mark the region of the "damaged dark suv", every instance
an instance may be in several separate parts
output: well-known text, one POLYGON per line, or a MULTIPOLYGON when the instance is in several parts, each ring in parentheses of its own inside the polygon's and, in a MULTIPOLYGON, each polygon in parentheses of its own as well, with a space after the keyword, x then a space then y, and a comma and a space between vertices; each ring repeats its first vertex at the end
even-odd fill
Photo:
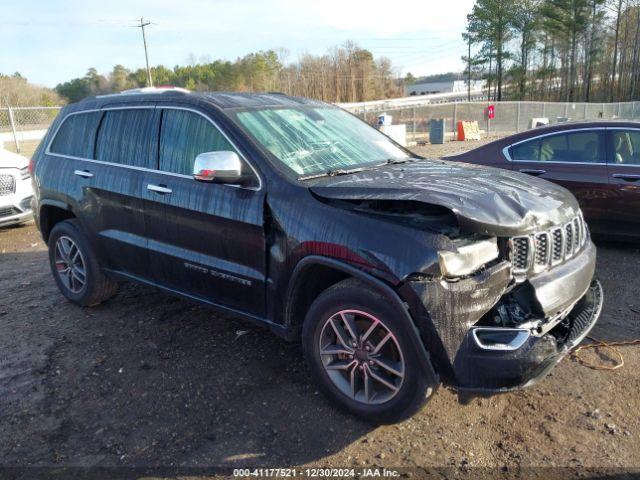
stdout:
POLYGON ((599 316, 602 304, 601 286, 593 279, 596 253, 575 198, 563 188, 529 176, 490 168, 419 158, 347 112, 322 102, 276 94, 198 94, 176 89, 145 89, 89 99, 64 108, 31 161, 36 193, 34 209, 43 238, 48 244, 52 273, 64 297, 84 307, 98 304, 116 294, 118 281, 135 280, 261 324, 289 340, 300 339, 313 377, 328 396, 351 412, 377 422, 397 421, 415 412, 442 382, 457 389, 466 399, 532 385, 588 334, 599 316))

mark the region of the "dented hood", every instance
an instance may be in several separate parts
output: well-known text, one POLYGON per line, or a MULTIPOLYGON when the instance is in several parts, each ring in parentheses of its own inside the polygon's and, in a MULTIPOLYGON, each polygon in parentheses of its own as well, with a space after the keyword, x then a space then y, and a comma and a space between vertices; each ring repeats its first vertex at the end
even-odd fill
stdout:
POLYGON ((460 227, 465 231, 498 236, 511 236, 529 233, 566 222, 579 213, 578 203, 571 193, 564 188, 541 179, 515 172, 470 164, 435 160, 421 160, 414 162, 385 166, 348 175, 318 178, 308 182, 311 191, 319 197, 341 200, 402 200, 423 202, 448 208, 457 216, 460 227))

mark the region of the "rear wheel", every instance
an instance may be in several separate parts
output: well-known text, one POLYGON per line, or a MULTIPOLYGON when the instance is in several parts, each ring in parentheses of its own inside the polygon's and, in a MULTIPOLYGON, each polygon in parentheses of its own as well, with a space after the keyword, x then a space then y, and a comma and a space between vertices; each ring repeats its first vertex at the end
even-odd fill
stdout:
POLYGON ((409 340, 403 324, 398 318, 401 314, 376 292, 357 280, 349 279, 329 288, 316 299, 309 310, 303 328, 303 343, 306 359, 313 375, 325 394, 345 409, 370 421, 384 423, 399 421, 411 415, 424 404, 430 390, 420 368, 418 357, 409 340))
POLYGON ((108 299, 117 292, 117 283, 106 277, 102 271, 95 255, 76 220, 70 219, 56 224, 50 234, 48 243, 50 264, 54 278, 62 294, 69 300, 82 306, 92 306, 108 299))

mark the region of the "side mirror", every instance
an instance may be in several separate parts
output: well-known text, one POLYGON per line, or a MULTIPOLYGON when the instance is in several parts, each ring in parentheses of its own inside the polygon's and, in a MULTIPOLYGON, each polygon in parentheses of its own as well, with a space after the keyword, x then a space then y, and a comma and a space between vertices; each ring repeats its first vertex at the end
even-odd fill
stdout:
POLYGON ((228 151, 203 152, 196 157, 193 169, 193 175, 196 180, 210 182, 225 183, 232 184, 239 183, 243 180, 242 171, 242 164, 240 158, 235 152, 228 151))

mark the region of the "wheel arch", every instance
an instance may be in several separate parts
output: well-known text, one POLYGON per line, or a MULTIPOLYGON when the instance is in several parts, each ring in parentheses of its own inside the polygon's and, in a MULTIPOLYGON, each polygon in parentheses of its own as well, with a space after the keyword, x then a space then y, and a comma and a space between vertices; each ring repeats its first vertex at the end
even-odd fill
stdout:
POLYGON ((72 210, 71 206, 63 202, 48 199, 43 201, 42 199, 38 214, 38 225, 45 243, 48 242, 49 236, 54 226, 61 221, 76 217, 72 210))
POLYGON ((429 355, 420 337, 419 331, 409 313, 407 306, 391 286, 363 271, 337 260, 321 256, 311 255, 303 258, 296 266, 291 276, 287 290, 285 313, 285 325, 291 330, 301 326, 307 311, 317 296, 331 286, 347 278, 356 278, 382 295, 402 313, 400 317, 408 331, 412 344, 420 358, 423 371, 431 385, 437 386, 440 382, 429 355), (326 280, 314 280, 313 273, 322 272, 329 275, 326 280), (304 291, 305 284, 311 278, 313 287, 304 291))

